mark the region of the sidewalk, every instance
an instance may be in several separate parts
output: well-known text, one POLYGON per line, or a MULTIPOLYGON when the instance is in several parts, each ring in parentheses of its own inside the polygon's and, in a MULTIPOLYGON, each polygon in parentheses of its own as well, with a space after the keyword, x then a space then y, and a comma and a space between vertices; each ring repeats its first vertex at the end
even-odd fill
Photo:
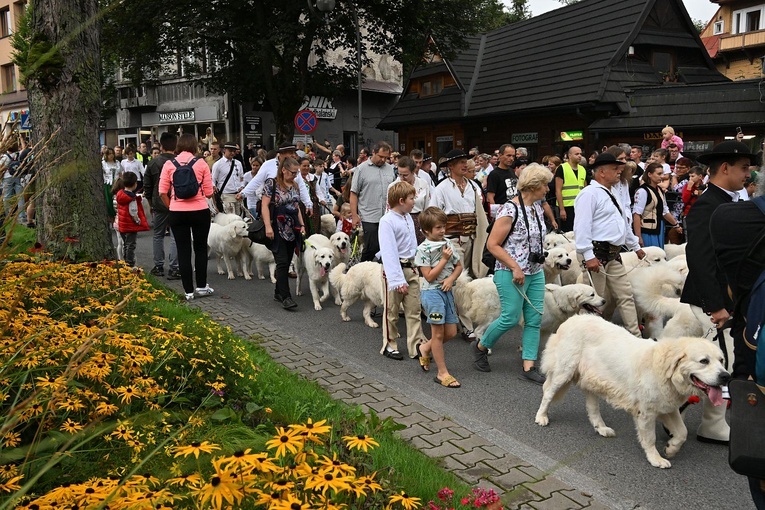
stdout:
POLYGON ((441 460, 442 465, 467 483, 495 489, 503 498, 508 508, 517 509, 555 510, 574 509, 609 509, 619 505, 595 499, 592 494, 578 490, 548 473, 555 471, 567 474, 566 479, 575 479, 576 475, 563 467, 553 466, 545 472, 509 452, 512 440, 499 431, 469 418, 447 416, 448 410, 425 395, 416 401, 377 379, 359 373, 362 368, 346 358, 329 344, 319 341, 307 341, 281 332, 261 318, 232 307, 222 296, 194 300, 192 304, 210 315, 212 319, 230 328, 244 339, 253 336, 277 362, 319 384, 335 398, 351 405, 361 405, 365 410, 372 409, 382 418, 390 417, 397 422, 408 426, 398 434, 427 455, 441 460))

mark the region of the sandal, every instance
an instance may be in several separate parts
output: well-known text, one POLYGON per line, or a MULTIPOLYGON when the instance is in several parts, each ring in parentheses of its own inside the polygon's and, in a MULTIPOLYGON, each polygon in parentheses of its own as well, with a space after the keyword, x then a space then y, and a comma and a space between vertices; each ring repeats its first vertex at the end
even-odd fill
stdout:
POLYGON ((441 380, 436 376, 434 379, 434 381, 442 386, 449 388, 460 388, 461 384, 451 375, 449 375, 442 380, 441 380))
POLYGON ((429 356, 426 357, 421 354, 420 348, 422 344, 416 344, 416 350, 421 368, 424 372, 428 372, 430 367, 431 357, 429 356))

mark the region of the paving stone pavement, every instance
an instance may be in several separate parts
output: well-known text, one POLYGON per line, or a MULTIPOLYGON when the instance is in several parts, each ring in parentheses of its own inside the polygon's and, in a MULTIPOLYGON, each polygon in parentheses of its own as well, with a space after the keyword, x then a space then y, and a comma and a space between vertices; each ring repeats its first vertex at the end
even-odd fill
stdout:
POLYGON ((205 312, 216 322, 228 326, 240 337, 257 340, 277 362, 319 384, 335 398, 351 405, 358 405, 367 410, 372 409, 382 418, 389 417, 407 427, 398 434, 428 456, 439 459, 442 466, 467 483, 495 489, 501 495, 506 507, 511 509, 558 510, 586 508, 596 510, 614 508, 589 494, 569 485, 512 454, 492 439, 492 429, 476 427, 468 423, 460 423, 427 406, 429 402, 417 402, 374 378, 359 373, 359 367, 349 366, 312 343, 279 331, 258 316, 231 308, 224 299, 215 297, 194 300, 193 305, 205 312))

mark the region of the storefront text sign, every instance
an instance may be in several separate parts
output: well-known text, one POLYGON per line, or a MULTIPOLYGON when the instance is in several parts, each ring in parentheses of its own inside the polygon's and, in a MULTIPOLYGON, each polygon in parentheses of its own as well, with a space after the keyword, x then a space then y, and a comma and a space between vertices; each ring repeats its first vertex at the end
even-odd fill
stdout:
POLYGON ((512 144, 534 144, 538 143, 538 132, 530 132, 528 133, 516 133, 512 134, 511 141, 512 144))
MULTIPOLYGON (((648 132, 644 133, 643 138, 644 136, 644 140, 660 140, 662 139, 662 135, 660 131, 656 132, 648 132)), ((675 132, 678 137, 683 138, 683 133, 681 132, 675 132)))
POLYGON ((195 120, 195 114, 194 110, 185 110, 187 111, 164 112, 159 112, 158 114, 160 123, 169 123, 192 122, 195 120))
POLYGON ((583 140, 583 131, 562 131, 560 134, 560 139, 565 142, 583 140))
POLYGON ((449 142, 453 142, 454 139, 453 136, 440 136, 436 137, 436 142, 438 143, 449 142))
POLYGON ((684 147, 683 152, 692 153, 702 153, 711 151, 714 145, 714 141, 686 141, 684 147))
POLYGON ((245 137, 247 141, 252 143, 257 146, 263 146, 262 119, 262 117, 250 115, 245 115, 245 137))
POLYGON ((313 96, 305 99, 299 110, 309 110, 313 112, 318 119, 327 119, 332 120, 336 118, 337 114, 337 109, 332 104, 331 100, 322 96, 313 96))

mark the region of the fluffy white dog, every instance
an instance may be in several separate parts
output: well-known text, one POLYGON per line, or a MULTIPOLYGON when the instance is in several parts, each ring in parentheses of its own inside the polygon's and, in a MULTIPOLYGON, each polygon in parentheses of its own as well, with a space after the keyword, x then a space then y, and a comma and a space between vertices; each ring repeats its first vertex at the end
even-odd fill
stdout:
POLYGON ((218 274, 225 274, 221 264, 221 258, 225 263, 229 281, 235 279, 235 269, 248 280, 252 279, 248 268, 250 263, 248 246, 250 241, 247 236, 248 232, 247 225, 242 219, 234 220, 223 226, 215 222, 211 223, 208 238, 208 246, 217 258, 217 268, 218 274))
POLYGON ((346 264, 342 263, 336 266, 330 273, 329 279, 332 286, 337 289, 342 300, 340 313, 343 321, 351 321, 346 310, 360 299, 364 302, 363 316, 366 325, 372 328, 380 327, 371 317, 371 312, 374 307, 382 306, 385 295, 383 287, 382 265, 374 262, 362 262, 353 266, 345 273, 346 264))
POLYGON ((561 282, 560 277, 561 273, 570 269, 575 260, 570 257, 567 249, 562 246, 555 246, 545 252, 546 258, 543 266, 544 270, 546 283, 558 284, 561 282))
POLYGON ((728 383, 730 376, 723 366, 723 355, 719 348, 704 339, 688 337, 658 341, 636 338, 624 329, 595 316, 575 316, 565 322, 549 340, 543 354, 541 368, 547 377, 543 387, 543 397, 534 421, 541 426, 549 425, 548 410, 553 399, 562 397, 571 382, 580 387, 586 398, 587 415, 592 426, 602 437, 613 437, 616 433, 602 421, 598 398, 602 398, 615 408, 625 410, 633 416, 639 441, 651 466, 668 469, 672 464, 656 450, 655 421, 660 419, 672 435, 665 450, 666 457, 672 457, 677 453, 687 437, 687 430, 677 409, 691 395, 707 394, 714 405, 723 404, 721 386, 728 383))
POLYGON ((665 321, 674 316, 678 311, 681 305, 679 300, 686 278, 681 273, 670 267, 668 263, 663 263, 648 267, 636 267, 627 275, 632 288, 634 300, 639 321, 644 322, 647 335, 652 338, 657 338, 661 336, 665 321))
POLYGON ((314 234, 305 241, 305 248, 296 265, 297 270, 296 295, 302 295, 301 285, 303 279, 307 276, 315 310, 322 310, 321 303, 330 295, 328 275, 333 265, 334 254, 332 248, 324 244, 328 239, 320 234, 314 234))
POLYGON ((679 245, 671 244, 665 244, 665 249, 667 260, 671 260, 679 256, 686 254, 686 250, 687 242, 679 245))
POLYGON ((272 283, 276 283, 275 272, 276 265, 272 250, 261 244, 251 242, 249 248, 250 256, 254 264, 259 279, 265 279, 265 273, 267 268, 272 283))
POLYGON ((321 230, 321 234, 328 238, 335 233, 337 225, 337 221, 333 214, 323 214, 321 217, 321 224, 320 228, 321 230))
POLYGON ((643 248, 645 255, 644 259, 640 260, 635 252, 629 251, 631 252, 620 253, 624 267, 628 270, 633 267, 640 266, 649 265, 666 262, 666 252, 660 248, 651 246, 643 248))

